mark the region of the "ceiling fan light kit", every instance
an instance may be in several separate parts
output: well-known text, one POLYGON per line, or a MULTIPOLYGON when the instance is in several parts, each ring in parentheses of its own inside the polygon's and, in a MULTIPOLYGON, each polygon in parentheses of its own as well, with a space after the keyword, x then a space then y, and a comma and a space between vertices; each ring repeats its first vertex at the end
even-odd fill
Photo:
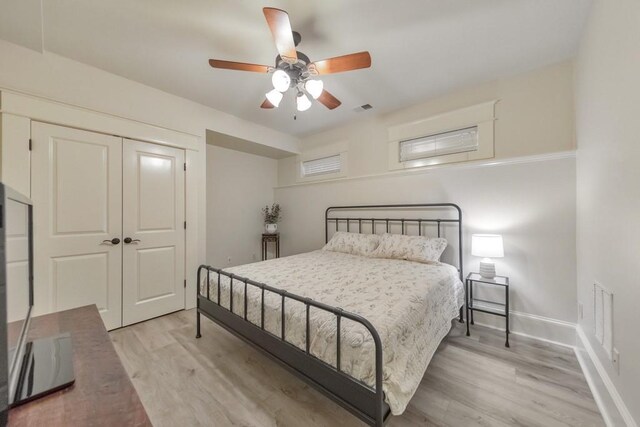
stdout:
POLYGON ((299 92, 296 98, 296 106, 298 111, 304 111, 308 110, 311 106, 311 102, 307 96, 303 93, 299 92))
POLYGON ((287 91, 290 87, 291 79, 287 73, 283 69, 278 69, 273 73, 272 78, 272 83, 274 88, 278 91, 283 93, 287 91))
POLYGON ((305 89, 314 99, 318 99, 322 92, 324 87, 323 82, 320 80, 314 79, 310 79, 305 82, 305 89))
POLYGON ((266 100, 262 103, 261 108, 268 109, 277 108, 282 100, 284 94, 290 89, 294 89, 296 94, 296 107, 298 111, 306 111, 311 107, 312 102, 307 95, 332 110, 341 105, 340 101, 324 89, 323 81, 313 77, 371 67, 371 57, 367 51, 313 62, 303 53, 296 50, 296 46, 301 42, 301 35, 292 30, 288 14, 284 11, 279 9, 266 7, 263 12, 274 39, 278 55, 275 62, 275 67, 229 61, 210 59, 209 64, 214 68, 265 73, 273 73, 271 80, 274 89, 266 93, 266 100))
POLYGON ((283 93, 276 89, 273 89, 267 93, 266 96, 267 100, 271 103, 272 107, 269 108, 271 108, 276 107, 277 109, 283 97, 283 93))

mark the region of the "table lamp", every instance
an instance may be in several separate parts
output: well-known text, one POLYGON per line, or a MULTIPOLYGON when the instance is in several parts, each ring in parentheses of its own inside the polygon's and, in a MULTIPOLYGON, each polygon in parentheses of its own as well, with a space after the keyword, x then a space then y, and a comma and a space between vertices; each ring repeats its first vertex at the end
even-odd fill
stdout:
POLYGON ((480 263, 480 274, 483 278, 492 279, 496 277, 495 265, 491 258, 499 258, 504 257, 503 240, 501 235, 489 234, 472 234, 472 246, 471 255, 483 258, 480 263))

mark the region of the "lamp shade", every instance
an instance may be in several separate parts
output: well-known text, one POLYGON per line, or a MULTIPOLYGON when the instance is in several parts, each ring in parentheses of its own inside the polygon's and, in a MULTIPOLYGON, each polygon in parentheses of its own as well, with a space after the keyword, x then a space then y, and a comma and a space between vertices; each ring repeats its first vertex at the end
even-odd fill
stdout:
POLYGON ((471 253, 472 255, 486 258, 499 258, 504 257, 503 240, 501 235, 489 234, 472 234, 472 248, 471 253))

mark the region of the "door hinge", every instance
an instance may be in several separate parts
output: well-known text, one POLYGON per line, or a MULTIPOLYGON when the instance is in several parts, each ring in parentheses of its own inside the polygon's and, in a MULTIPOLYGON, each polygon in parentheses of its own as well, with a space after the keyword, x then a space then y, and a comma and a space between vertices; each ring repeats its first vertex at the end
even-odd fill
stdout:
POLYGON ((188 287, 187 286, 187 281, 185 278, 184 283, 184 288, 188 287))
POLYGON ((184 229, 188 228, 187 227, 187 223, 188 222, 184 221, 184 229))
POLYGON ((185 161, 184 166, 184 171, 188 170, 187 169, 187 166, 185 161))
POLYGON ((31 151, 32 151, 32 140, 30 137, 28 144, 28 150, 31 151))

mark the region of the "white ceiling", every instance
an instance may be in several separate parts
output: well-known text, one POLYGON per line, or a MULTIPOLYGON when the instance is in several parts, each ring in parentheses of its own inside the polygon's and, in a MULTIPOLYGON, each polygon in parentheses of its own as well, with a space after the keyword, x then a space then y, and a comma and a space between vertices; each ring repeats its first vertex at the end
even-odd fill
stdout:
POLYGON ((421 102, 454 89, 520 73, 572 57, 576 51, 591 0, 337 0, 309 1, 277 0, 269 2, 250 0, 55 0, 3 0, 0 5, 0 38, 37 50, 53 52, 287 133, 298 135, 308 134, 368 115, 386 112, 421 102), (333 112, 316 103, 294 121, 293 97, 285 98, 279 109, 263 110, 258 107, 271 87, 269 75, 213 69, 206 62, 211 58, 272 65, 277 53, 261 10, 264 5, 288 10, 293 28, 304 37, 298 49, 314 60, 365 50, 372 54, 372 68, 324 77, 325 87, 344 103, 333 112), (367 102, 375 107, 369 112, 355 113, 352 109, 367 102))

